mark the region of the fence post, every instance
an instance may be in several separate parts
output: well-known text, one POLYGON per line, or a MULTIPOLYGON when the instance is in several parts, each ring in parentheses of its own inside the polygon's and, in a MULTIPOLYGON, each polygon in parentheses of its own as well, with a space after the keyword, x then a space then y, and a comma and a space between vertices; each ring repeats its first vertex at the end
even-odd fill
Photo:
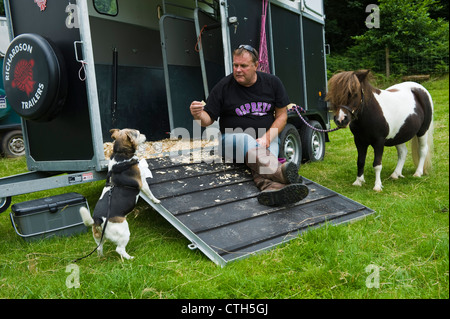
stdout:
POLYGON ((385 50, 385 54, 386 70, 386 77, 389 78, 390 76, 390 64, 389 53, 390 55, 389 51, 389 47, 386 46, 385 50))

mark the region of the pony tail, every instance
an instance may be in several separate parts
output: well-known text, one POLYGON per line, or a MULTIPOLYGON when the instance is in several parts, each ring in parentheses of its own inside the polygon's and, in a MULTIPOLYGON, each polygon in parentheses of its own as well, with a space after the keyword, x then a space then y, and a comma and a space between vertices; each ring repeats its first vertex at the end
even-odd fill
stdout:
MULTIPOLYGON (((432 166, 432 157, 434 149, 433 136, 434 127, 434 123, 433 119, 432 119, 428 130, 426 134, 427 134, 427 141, 428 149, 424 164, 423 171, 423 173, 427 175, 431 172, 432 166)), ((417 167, 419 162, 420 152, 419 147, 418 138, 419 137, 415 136, 414 137, 411 141, 411 146, 412 156, 415 167, 417 167)))
POLYGON ((424 167, 424 173, 428 175, 431 171, 432 167, 432 157, 434 150, 433 136, 434 128, 434 122, 432 118, 429 129, 427 132, 428 136, 427 137, 428 151, 427 156, 425 160, 424 167))
MULTIPOLYGON (((423 170, 423 174, 428 174, 431 170, 432 165, 431 161, 433 153, 433 136, 434 126, 433 115, 434 107, 432 98, 428 91, 424 87, 420 86, 421 87, 412 89, 412 92, 418 100, 424 109, 426 119, 427 113, 430 118, 430 123, 428 129, 425 134, 427 134, 426 141, 428 148, 424 163, 423 170)), ((414 137, 411 144, 413 160, 417 168, 419 160, 420 153, 418 141, 418 137, 414 137)))

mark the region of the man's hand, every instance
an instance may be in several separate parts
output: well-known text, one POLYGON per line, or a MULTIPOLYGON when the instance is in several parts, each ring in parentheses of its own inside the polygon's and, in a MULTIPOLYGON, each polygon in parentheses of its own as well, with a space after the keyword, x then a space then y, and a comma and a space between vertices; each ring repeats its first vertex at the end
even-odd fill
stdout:
POLYGON ((261 147, 265 148, 269 148, 270 146, 270 139, 268 139, 267 133, 265 134, 260 138, 256 139, 256 141, 261 147))
POLYGON ((197 101, 193 101, 190 106, 190 111, 195 120, 201 120, 201 114, 202 114, 205 103, 206 102, 200 101, 202 102, 197 101))
POLYGON ((287 122, 287 108, 285 107, 283 108, 276 108, 275 111, 275 120, 269 130, 260 138, 256 140, 261 147, 269 148, 272 141, 277 138, 278 134, 283 130, 287 122))
POLYGON ((199 102, 200 101, 193 101, 190 106, 190 111, 195 121, 200 121, 200 123, 199 123, 202 127, 206 127, 210 125, 214 122, 206 111, 204 111, 204 106, 207 104, 203 101, 199 102))

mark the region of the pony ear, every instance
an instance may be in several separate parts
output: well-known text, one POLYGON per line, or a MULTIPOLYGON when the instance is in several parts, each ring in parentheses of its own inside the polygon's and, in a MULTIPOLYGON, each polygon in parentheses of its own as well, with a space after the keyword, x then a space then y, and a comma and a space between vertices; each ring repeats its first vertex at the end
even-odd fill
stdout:
POLYGON ((365 81, 368 76, 370 72, 370 70, 357 70, 359 71, 355 71, 354 73, 357 77, 360 82, 361 83, 365 81))

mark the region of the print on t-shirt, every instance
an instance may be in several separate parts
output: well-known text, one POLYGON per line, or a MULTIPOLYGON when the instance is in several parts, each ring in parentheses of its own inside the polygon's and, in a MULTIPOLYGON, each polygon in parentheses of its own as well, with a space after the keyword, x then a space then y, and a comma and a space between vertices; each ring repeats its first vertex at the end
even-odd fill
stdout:
POLYGON ((258 116, 263 116, 267 115, 270 111, 272 106, 270 103, 262 102, 251 102, 240 106, 240 107, 235 109, 237 115, 239 116, 243 116, 250 113, 251 115, 258 116))

